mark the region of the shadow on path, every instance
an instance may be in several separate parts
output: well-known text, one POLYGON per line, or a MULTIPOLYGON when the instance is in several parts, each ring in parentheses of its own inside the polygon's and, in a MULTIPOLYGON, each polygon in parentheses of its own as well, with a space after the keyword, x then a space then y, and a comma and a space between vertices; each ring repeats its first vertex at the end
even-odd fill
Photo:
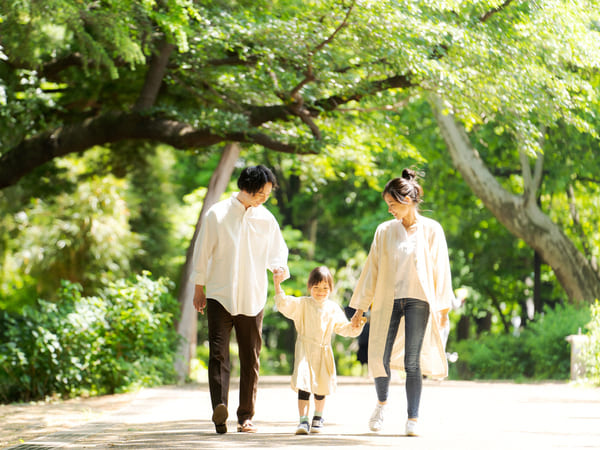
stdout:
MULTIPOLYGON (((233 384, 230 393, 228 433, 221 435, 214 433, 208 389, 205 385, 168 386, 143 390, 127 398, 117 398, 120 408, 111 407, 104 415, 101 410, 93 410, 89 420, 63 424, 60 428, 50 428, 43 434, 43 423, 27 441, 10 448, 15 450, 61 448, 112 449, 116 448, 207 449, 341 448, 401 448, 405 450, 520 450, 581 449, 600 448, 600 389, 578 387, 564 383, 525 384, 445 381, 440 383, 427 381, 424 385, 419 424, 420 436, 412 439, 403 435, 406 415, 404 382, 393 382, 382 432, 375 434, 368 431, 367 422, 376 400, 373 385, 363 379, 341 379, 336 394, 327 397, 324 433, 299 436, 294 435, 297 423, 297 397, 288 384, 289 379, 262 377, 259 385, 255 421, 259 431, 255 434, 236 432, 237 386, 233 384)), ((64 413, 63 405, 48 405, 43 411, 50 417, 64 413)), ((27 422, 26 407, 22 406, 20 420, 27 422)), ((11 423, 11 417, 5 414, 3 426, 11 423)))

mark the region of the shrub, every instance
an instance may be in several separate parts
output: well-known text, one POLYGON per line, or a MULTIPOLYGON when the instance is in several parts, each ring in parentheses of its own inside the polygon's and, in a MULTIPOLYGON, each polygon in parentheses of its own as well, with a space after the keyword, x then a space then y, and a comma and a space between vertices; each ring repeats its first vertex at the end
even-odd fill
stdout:
POLYGON ((589 308, 582 308, 570 304, 562 305, 558 304, 554 309, 546 307, 543 314, 539 315, 522 333, 520 341, 524 348, 524 353, 528 359, 525 369, 525 376, 537 379, 570 379, 570 345, 565 338, 569 335, 575 334, 589 321, 590 315, 589 308))
POLYGON ((596 385, 600 385, 600 304, 597 299, 590 309, 591 313, 591 320, 587 326, 588 330, 588 341, 583 347, 581 353, 581 357, 586 368, 586 373, 585 375, 588 381, 596 385))
POLYGON ((458 361, 450 367, 452 378, 467 379, 513 379, 523 376, 525 358, 517 341, 514 336, 504 334, 500 335, 484 334, 479 339, 459 342, 456 347, 459 357, 458 361))
POLYGON ((452 349, 458 352, 459 358, 456 364, 450 366, 452 378, 471 379, 568 379, 570 375, 570 347, 565 339, 568 335, 576 333, 578 329, 584 326, 589 319, 589 310, 571 305, 557 305, 555 309, 545 308, 543 314, 539 314, 533 322, 517 336, 506 334, 484 334, 476 340, 461 341, 452 349))
POLYGON ((67 397, 84 393, 95 394, 113 393, 138 387, 166 383, 175 381, 174 361, 178 339, 173 322, 179 310, 177 301, 169 294, 170 282, 165 279, 153 280, 145 273, 128 280, 121 280, 111 284, 96 297, 81 297, 81 285, 63 281, 57 304, 38 300, 35 306, 26 307, 19 316, 0 311, 0 401, 26 401, 56 395, 67 397))

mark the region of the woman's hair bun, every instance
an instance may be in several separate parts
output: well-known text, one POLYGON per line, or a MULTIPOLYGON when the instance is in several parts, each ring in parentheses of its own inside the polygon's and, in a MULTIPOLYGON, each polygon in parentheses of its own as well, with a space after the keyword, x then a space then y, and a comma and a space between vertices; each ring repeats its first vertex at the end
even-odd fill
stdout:
POLYGON ((411 169, 405 168, 402 172, 402 178, 406 179, 407 180, 415 180, 417 175, 415 171, 411 169))

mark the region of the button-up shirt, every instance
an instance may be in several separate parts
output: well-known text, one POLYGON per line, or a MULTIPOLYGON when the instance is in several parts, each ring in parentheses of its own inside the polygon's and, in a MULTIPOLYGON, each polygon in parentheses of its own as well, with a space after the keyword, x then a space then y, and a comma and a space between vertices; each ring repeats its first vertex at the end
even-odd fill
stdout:
POLYGON ((194 254, 195 264, 195 284, 206 286, 206 297, 219 301, 231 315, 239 315, 256 316, 265 307, 268 285, 267 269, 273 271, 281 267, 289 274, 287 267, 288 250, 275 217, 263 206, 246 208, 237 198, 237 193, 228 199, 218 202, 209 209, 203 219, 194 254))

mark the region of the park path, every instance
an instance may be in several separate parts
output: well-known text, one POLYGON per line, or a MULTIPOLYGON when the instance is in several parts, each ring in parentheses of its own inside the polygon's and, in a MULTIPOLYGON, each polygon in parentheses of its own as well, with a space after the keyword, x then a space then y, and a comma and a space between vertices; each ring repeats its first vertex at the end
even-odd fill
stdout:
POLYGON ((296 395, 289 387, 289 377, 261 377, 255 419, 260 432, 253 434, 236 433, 237 384, 233 384, 230 394, 230 414, 227 434, 217 435, 210 420, 211 410, 207 384, 167 386, 142 390, 136 393, 90 400, 44 405, 41 417, 38 405, 25 405, 12 415, 0 406, 1 430, 13 429, 12 442, 6 440, 6 431, 0 431, 3 448, 19 449, 78 448, 94 449, 135 448, 187 449, 286 448, 389 448, 439 450, 600 449, 600 389, 581 387, 565 383, 518 384, 513 383, 425 380, 422 399, 419 437, 407 437, 403 435, 405 417, 405 398, 403 381, 399 378, 392 383, 389 404, 383 429, 380 433, 370 433, 367 423, 375 402, 374 389, 371 382, 363 378, 340 377, 337 392, 328 398, 325 410, 326 425, 323 433, 304 436, 294 436, 297 419, 296 395), (21 429, 21 443, 14 437, 15 421, 30 425, 21 429), (65 417, 65 408, 70 408, 72 420, 56 425, 57 417, 65 417))

